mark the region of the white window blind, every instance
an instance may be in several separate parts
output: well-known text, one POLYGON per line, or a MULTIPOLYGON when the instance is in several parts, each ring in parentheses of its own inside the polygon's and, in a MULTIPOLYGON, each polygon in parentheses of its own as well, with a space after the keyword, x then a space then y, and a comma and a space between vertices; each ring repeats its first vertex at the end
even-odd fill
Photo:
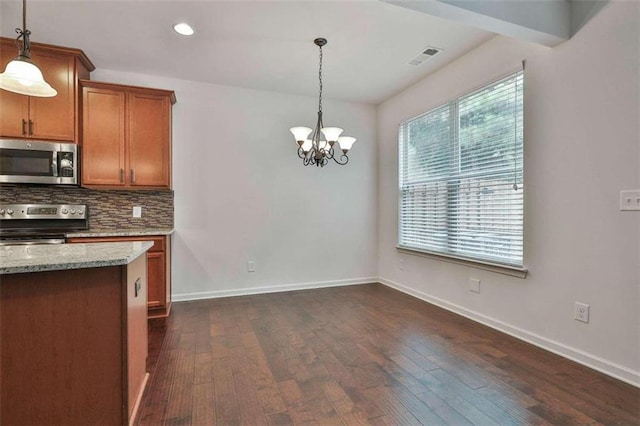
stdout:
POLYGON ((408 249, 517 268, 523 267, 523 72, 520 71, 401 124, 399 138, 399 247, 408 249))

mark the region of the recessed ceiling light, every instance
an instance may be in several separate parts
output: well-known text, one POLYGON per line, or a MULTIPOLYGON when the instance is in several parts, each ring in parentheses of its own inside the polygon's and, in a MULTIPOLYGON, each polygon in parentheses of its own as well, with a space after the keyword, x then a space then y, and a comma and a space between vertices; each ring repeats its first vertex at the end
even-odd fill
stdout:
POLYGON ((178 23, 173 26, 174 30, 178 33, 182 35, 189 36, 194 34, 194 30, 193 29, 189 24, 182 22, 183 23, 178 23))

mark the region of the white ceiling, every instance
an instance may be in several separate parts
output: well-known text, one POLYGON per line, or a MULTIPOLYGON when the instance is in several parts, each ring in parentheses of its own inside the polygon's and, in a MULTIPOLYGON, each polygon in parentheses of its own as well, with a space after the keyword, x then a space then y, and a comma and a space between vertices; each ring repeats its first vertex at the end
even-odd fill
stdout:
MULTIPOLYGON (((375 0, 347 1, 159 1, 149 0, 109 1, 91 0, 87 1, 29 0, 27 22, 32 41, 81 48, 98 68, 148 74, 287 93, 317 96, 318 50, 313 41, 317 36, 329 39, 324 51, 323 77, 325 97, 377 104, 493 37, 492 33, 375 0), (427 46, 442 48, 443 52, 418 67, 406 64, 427 46), (178 36, 171 28, 178 21, 190 22, 197 33, 191 37, 178 36)), ((0 35, 15 38, 14 28, 22 26, 21 0, 0 0, 0 35)))

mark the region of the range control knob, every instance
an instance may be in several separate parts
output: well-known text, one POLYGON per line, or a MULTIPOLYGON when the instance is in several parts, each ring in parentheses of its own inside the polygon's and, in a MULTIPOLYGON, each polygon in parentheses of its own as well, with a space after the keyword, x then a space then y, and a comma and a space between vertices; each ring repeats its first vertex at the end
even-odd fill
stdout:
POLYGON ((76 212, 76 210, 72 208, 70 211, 71 214, 75 214, 76 212))
POLYGON ((6 213, 10 215, 13 215, 14 211, 11 209, 7 209, 6 213))
POLYGON ((5 209, 0 209, 0 215, 4 215, 5 213, 5 209))
POLYGON ((84 210, 80 209, 76 212, 80 215, 82 215, 84 212, 84 210))
POLYGON ((62 215, 63 214, 67 214, 68 213, 68 209, 64 208, 61 210, 62 215))

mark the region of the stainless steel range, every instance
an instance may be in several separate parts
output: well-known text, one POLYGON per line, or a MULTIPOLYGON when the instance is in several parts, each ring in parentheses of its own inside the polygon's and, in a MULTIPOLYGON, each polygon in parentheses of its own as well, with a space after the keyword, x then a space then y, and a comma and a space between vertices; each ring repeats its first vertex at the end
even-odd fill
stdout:
POLYGON ((76 204, 4 204, 0 203, 0 245, 27 244, 60 244, 65 242, 65 234, 70 232, 88 229, 88 210, 86 205, 76 204))

